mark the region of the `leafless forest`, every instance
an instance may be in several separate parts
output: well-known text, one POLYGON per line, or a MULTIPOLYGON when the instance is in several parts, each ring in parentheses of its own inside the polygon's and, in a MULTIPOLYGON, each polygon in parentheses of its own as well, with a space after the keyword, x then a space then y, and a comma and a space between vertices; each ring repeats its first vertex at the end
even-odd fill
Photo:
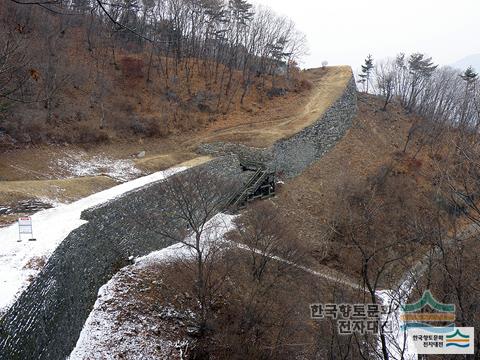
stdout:
POLYGON ((306 51, 306 40, 290 20, 276 15, 267 8, 255 8, 245 0, 231 1, 128 1, 108 2, 83 1, 4 1, 0 6, 1 35, 0 54, 0 118, 2 129, 21 142, 40 142, 49 141, 86 142, 105 141, 112 131, 149 136, 163 136, 174 130, 182 130, 197 126, 200 121, 212 121, 220 114, 226 114, 238 105, 280 95, 296 87, 299 78, 296 62, 306 51), (69 129, 79 133, 77 138, 69 139, 69 129), (133 96, 139 99, 135 102, 127 99, 133 96), (146 99, 152 99, 149 106, 146 99))

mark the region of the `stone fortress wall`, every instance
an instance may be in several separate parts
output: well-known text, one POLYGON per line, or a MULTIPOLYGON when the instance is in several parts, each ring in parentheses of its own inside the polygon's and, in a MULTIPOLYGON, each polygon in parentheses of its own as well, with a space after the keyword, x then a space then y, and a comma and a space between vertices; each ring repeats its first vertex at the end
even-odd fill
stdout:
POLYGON ((200 145, 198 151, 203 154, 213 155, 236 154, 241 161, 262 163, 267 165, 271 170, 284 177, 290 178, 298 175, 311 164, 320 158, 332 148, 343 136, 350 127, 357 112, 357 89, 353 75, 343 93, 326 111, 316 122, 290 137, 278 140, 271 148, 254 148, 239 144, 218 142, 200 145))
MULTIPOLYGON (((50 257, 45 267, 0 320, 0 359, 37 360, 64 360, 74 348, 83 326, 96 301, 99 288, 104 284, 121 268, 130 263, 129 258, 146 255, 153 251, 172 245, 171 241, 161 237, 152 227, 143 225, 141 219, 150 215, 153 211, 169 207, 162 203, 162 187, 165 181, 159 181, 133 191, 98 207, 86 210, 82 216, 87 222, 71 232, 62 242, 50 257)), ((242 171, 238 158, 234 156, 223 156, 199 166, 206 171, 226 179, 242 179, 242 171)), ((193 171, 193 167, 184 171, 193 171)), ((240 188, 241 184, 235 183, 240 188)))
MULTIPOLYGON (((71 232, 54 252, 41 272, 0 320, 0 359, 35 360, 39 359, 62 360, 68 356, 74 347, 83 326, 96 300, 98 291, 118 270, 129 263, 129 258, 143 255, 171 245, 169 241, 131 219, 140 219, 159 207, 159 196, 162 192, 162 180, 126 194, 99 207, 87 210, 81 217, 89 222, 71 232)), ((299 174, 312 163, 321 157, 341 139, 350 126, 357 111, 356 86, 352 76, 344 92, 326 112, 315 123, 289 138, 279 140, 269 149, 250 148, 243 145, 223 143, 203 144, 199 152, 220 156, 201 166, 210 172, 226 179, 242 179, 241 162, 261 162, 281 176, 289 178, 299 174)))

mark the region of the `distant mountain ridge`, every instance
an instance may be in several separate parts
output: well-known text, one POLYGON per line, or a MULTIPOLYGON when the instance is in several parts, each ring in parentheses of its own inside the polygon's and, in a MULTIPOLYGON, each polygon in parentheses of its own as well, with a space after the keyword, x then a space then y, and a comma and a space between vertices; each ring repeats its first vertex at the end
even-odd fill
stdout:
POLYGON ((456 62, 451 64, 452 67, 457 68, 461 70, 465 70, 466 69, 470 66, 472 66, 477 72, 480 71, 480 53, 476 53, 478 54, 473 54, 466 57, 456 62))

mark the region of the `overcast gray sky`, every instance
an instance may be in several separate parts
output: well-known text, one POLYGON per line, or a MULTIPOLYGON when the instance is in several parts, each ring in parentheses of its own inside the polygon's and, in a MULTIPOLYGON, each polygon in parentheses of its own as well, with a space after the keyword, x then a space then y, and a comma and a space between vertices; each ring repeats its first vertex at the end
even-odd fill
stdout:
POLYGON ((399 52, 425 52, 432 56, 436 62, 443 65, 453 63, 468 55, 480 53, 480 0, 324 0, 253 0, 254 3, 266 5, 274 10, 277 14, 287 16, 294 20, 300 30, 306 34, 309 42, 310 55, 304 58, 303 67, 317 67, 326 59, 330 65, 347 64, 357 68, 369 52, 377 59, 394 55, 399 52))

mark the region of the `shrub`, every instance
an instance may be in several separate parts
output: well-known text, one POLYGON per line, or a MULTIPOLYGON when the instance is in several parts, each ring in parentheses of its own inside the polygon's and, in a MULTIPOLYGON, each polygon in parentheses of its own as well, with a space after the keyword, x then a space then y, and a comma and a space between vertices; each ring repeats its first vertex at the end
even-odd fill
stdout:
POLYGON ((288 90, 285 88, 273 88, 267 92, 267 96, 271 98, 275 97, 284 96, 287 94, 288 90))
POLYGON ((96 129, 86 126, 80 126, 76 128, 75 134, 71 142, 83 144, 95 144, 109 141, 109 137, 107 133, 101 130, 96 129))
POLYGON ((137 59, 133 57, 125 56, 127 57, 124 57, 120 60, 122 72, 125 78, 135 79, 138 78, 143 78, 144 74, 143 73, 143 62, 141 59, 137 59))
POLYGON ((298 92, 307 91, 312 89, 313 88, 313 84, 310 80, 304 79, 301 80, 296 82, 295 91, 298 92))
POLYGON ((30 137, 32 143, 37 144, 44 143, 47 139, 47 126, 43 121, 35 120, 26 124, 24 128, 24 132, 30 137))
POLYGON ((407 165, 409 170, 411 171, 415 171, 419 169, 422 165, 422 161, 418 159, 414 158, 409 158, 407 161, 407 165))
POLYGON ((389 175, 392 171, 393 169, 391 164, 385 164, 381 166, 377 169, 377 170, 372 176, 368 177, 368 181, 370 185, 372 188, 383 189, 384 186, 387 180, 389 175))
POLYGON ((168 129, 166 125, 162 126, 161 124, 165 124, 165 122, 155 118, 148 119, 136 119, 132 121, 130 128, 135 135, 140 135, 146 137, 162 137, 168 135, 168 129))

